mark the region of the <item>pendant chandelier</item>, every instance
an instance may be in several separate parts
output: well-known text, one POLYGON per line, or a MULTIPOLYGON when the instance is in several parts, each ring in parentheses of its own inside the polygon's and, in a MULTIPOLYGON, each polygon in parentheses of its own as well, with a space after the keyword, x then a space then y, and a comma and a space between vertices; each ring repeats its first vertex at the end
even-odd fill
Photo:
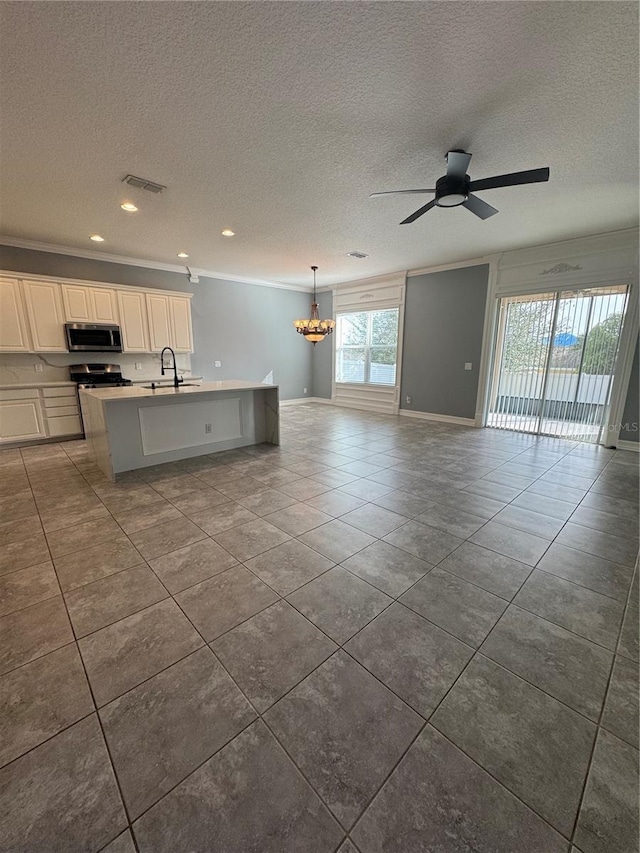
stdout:
POLYGON ((304 335, 305 339, 312 342, 314 345, 325 337, 333 332, 336 324, 334 320, 319 320, 318 305, 316 297, 316 272, 318 268, 315 264, 312 268, 314 281, 313 288, 313 299, 310 318, 292 321, 298 333, 304 335))

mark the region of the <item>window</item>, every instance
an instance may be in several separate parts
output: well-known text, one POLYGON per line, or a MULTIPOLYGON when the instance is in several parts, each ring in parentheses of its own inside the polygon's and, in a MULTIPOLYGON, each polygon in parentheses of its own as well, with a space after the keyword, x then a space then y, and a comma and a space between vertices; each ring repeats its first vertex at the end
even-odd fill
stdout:
POLYGON ((336 383, 358 383, 394 386, 396 381, 396 372, 399 308, 383 310, 365 311, 338 314, 336 333, 336 383))

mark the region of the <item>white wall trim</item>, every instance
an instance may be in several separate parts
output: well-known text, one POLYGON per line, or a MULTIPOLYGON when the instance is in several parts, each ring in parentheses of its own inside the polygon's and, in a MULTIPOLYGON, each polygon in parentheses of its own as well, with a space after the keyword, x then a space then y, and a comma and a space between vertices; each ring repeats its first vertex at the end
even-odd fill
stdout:
POLYGON ((463 268, 489 264, 497 256, 489 255, 473 259, 427 267, 407 271, 407 277, 411 277, 428 274, 463 268))
POLYGON ((498 271, 499 255, 490 257, 489 264, 489 271, 485 307, 479 374, 474 423, 476 427, 485 427, 489 400, 488 399, 494 354, 493 349, 497 316, 497 302, 495 294, 498 271))
POLYGON ((310 403, 332 404, 331 400, 327 398, 311 397, 305 397, 301 398, 295 398, 284 400, 280 400, 279 403, 280 407, 299 405, 310 403))
POLYGON ((401 409, 397 412, 401 416, 433 421, 469 426, 470 427, 476 427, 475 419, 458 417, 435 413, 431 413, 401 409))
POLYGON ((32 240, 0 235, 0 244, 13 247, 64 255, 86 259, 169 272, 190 277, 189 269, 192 275, 261 286, 305 292, 312 292, 312 286, 281 283, 269 280, 257 279, 200 268, 183 266, 105 253, 92 250, 51 244, 32 240))
POLYGON ((617 441, 616 445, 617 449, 629 451, 640 452, 640 442, 628 441, 623 440, 621 441, 617 441))
POLYGON ((335 294, 344 291, 354 290, 359 291, 363 289, 376 290, 396 286, 403 286, 406 280, 407 272, 402 270, 393 273, 366 278, 359 278, 317 288, 318 292, 327 291, 331 291, 335 294))
POLYGON ((608 414, 603 426, 604 446, 616 446, 621 427, 621 421, 624 413, 639 330, 639 300, 638 285, 634 283, 630 287, 629 297, 622 329, 620 335, 618 355, 616 362, 608 414))
POLYGON ((365 401, 353 400, 344 400, 332 399, 330 403, 335 406, 354 409, 367 412, 371 412, 377 414, 384 414, 390 416, 396 416, 398 412, 397 408, 391 409, 388 405, 382 404, 377 404, 365 401))
POLYGON ((390 276, 382 276, 352 282, 333 288, 333 319, 337 320, 338 314, 360 311, 371 311, 389 309, 398 309, 398 325, 396 379, 394 386, 384 386, 367 383, 336 383, 336 340, 332 345, 332 389, 331 398, 335 405, 345 405, 372 411, 396 415, 399 407, 404 339, 404 319, 406 288, 406 273, 390 276))

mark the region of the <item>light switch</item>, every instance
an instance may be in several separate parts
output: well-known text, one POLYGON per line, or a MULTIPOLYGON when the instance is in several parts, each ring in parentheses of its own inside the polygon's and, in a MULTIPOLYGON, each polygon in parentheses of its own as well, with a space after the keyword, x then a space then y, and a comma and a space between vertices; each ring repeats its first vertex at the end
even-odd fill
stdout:
POLYGON ((216 368, 220 368, 221 366, 221 361, 216 360, 215 362, 214 360, 214 367, 216 368))
POLYGON ((35 363, 34 365, 34 369, 36 373, 40 373, 43 372, 43 367, 42 363, 35 363))
POLYGON ((472 370, 472 363, 468 362, 464 364, 464 369, 468 371, 472 370))

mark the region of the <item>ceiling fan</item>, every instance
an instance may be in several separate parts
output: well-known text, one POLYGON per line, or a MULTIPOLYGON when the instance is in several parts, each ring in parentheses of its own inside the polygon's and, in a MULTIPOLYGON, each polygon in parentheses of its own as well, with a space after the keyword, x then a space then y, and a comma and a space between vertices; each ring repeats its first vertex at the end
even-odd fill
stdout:
POLYGON ((414 189, 372 193, 369 197, 374 197, 401 194, 428 194, 435 193, 435 198, 417 210, 401 222, 401 225, 410 224, 434 207, 453 207, 461 205, 483 220, 497 214, 498 210, 471 193, 477 190, 483 190, 548 181, 550 172, 548 167, 506 174, 472 181, 466 172, 470 162, 472 155, 461 150, 451 150, 446 154, 447 168, 446 174, 437 180, 435 189, 414 189))

